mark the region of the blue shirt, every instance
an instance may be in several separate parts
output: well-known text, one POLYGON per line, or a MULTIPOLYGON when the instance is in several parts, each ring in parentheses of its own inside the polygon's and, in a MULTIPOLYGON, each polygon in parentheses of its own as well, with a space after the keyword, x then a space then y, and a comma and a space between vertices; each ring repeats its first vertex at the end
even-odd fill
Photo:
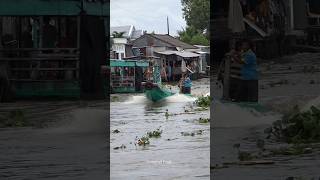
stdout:
POLYGON ((244 53, 243 58, 244 63, 241 70, 241 73, 243 80, 258 80, 257 64, 257 60, 256 56, 253 52, 252 50, 248 50, 248 51, 244 53))
POLYGON ((191 82, 190 78, 186 78, 184 82, 184 87, 191 87, 192 86, 192 82, 191 82))

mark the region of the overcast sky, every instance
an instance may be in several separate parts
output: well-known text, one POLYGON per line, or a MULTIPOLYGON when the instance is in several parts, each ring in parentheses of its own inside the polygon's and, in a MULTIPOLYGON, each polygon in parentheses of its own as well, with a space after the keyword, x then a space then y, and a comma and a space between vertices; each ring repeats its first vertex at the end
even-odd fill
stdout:
POLYGON ((112 26, 134 25, 137 29, 141 29, 146 30, 149 32, 155 31, 155 33, 163 34, 167 33, 166 19, 167 15, 169 17, 170 31, 170 35, 177 35, 177 31, 180 30, 186 26, 186 22, 183 18, 182 11, 181 0, 110 0, 110 25, 112 26))

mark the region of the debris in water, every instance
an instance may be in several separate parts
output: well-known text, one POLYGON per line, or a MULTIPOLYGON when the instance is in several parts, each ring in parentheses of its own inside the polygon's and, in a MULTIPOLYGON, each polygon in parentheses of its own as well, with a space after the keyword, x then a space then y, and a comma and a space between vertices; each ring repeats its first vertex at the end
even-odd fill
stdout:
POLYGON ((121 132, 117 129, 116 129, 111 132, 113 133, 119 133, 121 132))
POLYGON ((166 119, 168 119, 169 115, 168 110, 167 108, 165 114, 166 119))
POLYGON ((150 144, 149 138, 145 136, 144 136, 140 138, 139 138, 137 142, 138 145, 140 146, 144 146, 150 144))
POLYGON ((113 148, 115 149, 113 150, 121 149, 125 149, 126 147, 123 143, 121 146, 113 148))

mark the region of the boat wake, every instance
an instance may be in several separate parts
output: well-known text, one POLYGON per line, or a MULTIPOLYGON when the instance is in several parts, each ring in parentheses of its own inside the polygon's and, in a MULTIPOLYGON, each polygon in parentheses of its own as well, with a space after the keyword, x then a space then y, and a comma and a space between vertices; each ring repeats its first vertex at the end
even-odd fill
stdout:
POLYGON ((168 102, 169 103, 175 103, 188 102, 192 102, 196 100, 196 99, 197 98, 186 95, 177 93, 164 99, 164 101, 168 102))
POLYGON ((135 96, 131 96, 128 100, 123 103, 126 104, 144 104, 148 102, 149 100, 145 97, 147 96, 141 95, 137 95, 135 96))

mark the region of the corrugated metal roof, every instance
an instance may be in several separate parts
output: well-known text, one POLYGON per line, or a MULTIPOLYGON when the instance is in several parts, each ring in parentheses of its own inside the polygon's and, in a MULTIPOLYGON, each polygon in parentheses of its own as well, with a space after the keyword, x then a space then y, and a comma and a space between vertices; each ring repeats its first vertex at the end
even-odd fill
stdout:
POLYGON ((154 37, 167 43, 172 45, 176 47, 180 47, 184 49, 196 49, 198 48, 194 46, 181 41, 180 40, 173 37, 169 35, 165 34, 147 34, 154 37))
POLYGON ((157 52, 155 53, 166 55, 171 55, 175 54, 176 55, 184 58, 199 57, 200 55, 195 53, 184 51, 159 51, 161 52, 157 52))

